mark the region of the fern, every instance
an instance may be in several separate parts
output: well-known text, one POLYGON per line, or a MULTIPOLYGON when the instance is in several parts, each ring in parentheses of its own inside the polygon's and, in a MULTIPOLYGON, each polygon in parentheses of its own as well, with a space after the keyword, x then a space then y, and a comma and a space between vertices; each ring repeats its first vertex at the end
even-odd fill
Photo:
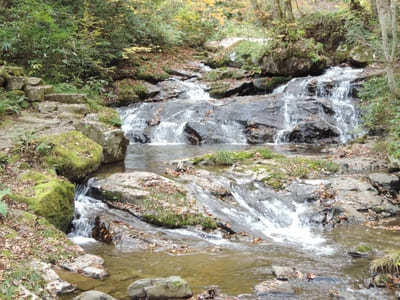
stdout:
POLYGON ((6 196, 10 194, 10 190, 8 189, 3 189, 5 190, 0 190, 0 218, 5 218, 7 216, 8 212, 8 207, 6 203, 1 200, 6 196))

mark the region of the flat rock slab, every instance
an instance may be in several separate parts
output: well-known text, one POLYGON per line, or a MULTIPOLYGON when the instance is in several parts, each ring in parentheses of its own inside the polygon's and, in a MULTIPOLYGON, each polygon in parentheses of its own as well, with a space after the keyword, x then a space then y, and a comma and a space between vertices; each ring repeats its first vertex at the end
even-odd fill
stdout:
POLYGON ((131 300, 142 299, 144 298, 150 300, 173 299, 177 299, 190 298, 193 294, 187 282, 180 277, 176 276, 173 276, 166 278, 144 279, 136 281, 128 287, 128 294, 131 300))
POLYGON ((45 96, 45 100, 47 101, 64 103, 71 104, 76 104, 85 103, 86 94, 69 94, 65 93, 63 94, 59 93, 61 94, 48 94, 45 96))
POLYGON ((294 268, 282 266, 272 266, 273 273, 279 281, 280 280, 286 281, 290 279, 288 278, 293 278, 295 270, 292 269, 294 268))
POLYGON ((400 181, 398 176, 392 174, 382 173, 373 173, 368 175, 368 178, 371 183, 374 187, 378 189, 378 191, 383 192, 394 194, 398 193, 400 189, 400 181))
POLYGON ((98 279, 104 279, 108 275, 103 266, 104 261, 101 257, 94 255, 89 254, 85 254, 76 258, 72 262, 68 262, 61 264, 61 267, 71 272, 79 273, 87 277, 98 279))

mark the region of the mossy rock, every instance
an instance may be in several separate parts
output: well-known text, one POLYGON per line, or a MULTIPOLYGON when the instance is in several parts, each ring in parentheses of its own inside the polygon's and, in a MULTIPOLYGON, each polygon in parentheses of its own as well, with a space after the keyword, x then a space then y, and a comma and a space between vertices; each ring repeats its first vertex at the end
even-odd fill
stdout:
POLYGON ((47 219, 52 224, 61 230, 66 231, 73 217, 74 211, 74 185, 64 179, 59 178, 53 175, 42 173, 35 171, 28 171, 17 178, 22 182, 28 186, 28 187, 24 194, 11 196, 16 200, 26 202, 35 213, 47 219))
POLYGON ((116 86, 118 98, 116 105, 119 106, 126 106, 132 103, 140 102, 144 99, 147 92, 147 88, 146 87, 143 83, 139 81, 135 81, 127 79, 125 79, 116 83, 116 86))
POLYGON ((83 179, 92 172, 98 169, 101 163, 103 155, 103 150, 101 146, 85 136, 80 132, 74 131, 64 133, 48 137, 42 138, 41 142, 52 146, 50 153, 45 157, 45 161, 51 166, 54 167, 58 174, 64 176, 73 181, 78 181, 83 179))

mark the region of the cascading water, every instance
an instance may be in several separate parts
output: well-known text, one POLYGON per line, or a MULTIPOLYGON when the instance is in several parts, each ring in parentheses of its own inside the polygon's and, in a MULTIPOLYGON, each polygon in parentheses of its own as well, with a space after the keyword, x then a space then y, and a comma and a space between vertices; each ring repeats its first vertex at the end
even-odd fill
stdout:
POLYGON ((284 99, 283 111, 284 119, 283 129, 278 132, 274 139, 275 144, 287 143, 289 134, 293 131, 302 119, 298 114, 299 109, 298 105, 299 99, 314 97, 317 99, 326 99, 333 109, 335 122, 324 119, 322 120, 338 130, 341 143, 345 143, 355 136, 357 127, 359 124, 359 118, 354 104, 354 100, 352 96, 352 81, 358 78, 362 70, 349 68, 333 67, 320 76, 314 77, 296 78, 275 90, 273 94, 281 94, 284 99))
POLYGON ((88 186, 83 184, 77 186, 75 192, 75 209, 74 218, 72 222, 72 231, 68 236, 71 240, 77 244, 83 244, 96 241, 92 237, 92 230, 94 226, 94 220, 97 215, 108 208, 106 204, 100 201, 93 198, 87 196, 88 186))
POLYGON ((333 249, 325 244, 325 240, 317 234, 312 232, 312 227, 309 223, 308 213, 311 207, 306 203, 298 203, 294 202, 290 195, 283 195, 270 190, 260 183, 255 182, 247 183, 238 183, 232 182, 229 188, 234 198, 232 203, 220 200, 196 185, 192 185, 191 188, 197 199, 207 207, 221 220, 231 225, 232 229, 238 232, 248 232, 255 236, 281 243, 290 244, 301 247, 306 250, 312 250, 320 254, 328 255, 333 253, 333 249))

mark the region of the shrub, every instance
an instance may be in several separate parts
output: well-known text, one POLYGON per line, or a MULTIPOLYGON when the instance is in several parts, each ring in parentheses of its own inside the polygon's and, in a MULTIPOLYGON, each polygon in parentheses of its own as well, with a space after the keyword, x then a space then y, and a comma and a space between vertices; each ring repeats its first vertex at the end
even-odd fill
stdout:
POLYGON ((8 189, 2 189, 4 190, 0 190, 0 219, 6 217, 8 213, 8 207, 6 203, 2 201, 6 195, 7 196, 10 195, 10 190, 8 189))

